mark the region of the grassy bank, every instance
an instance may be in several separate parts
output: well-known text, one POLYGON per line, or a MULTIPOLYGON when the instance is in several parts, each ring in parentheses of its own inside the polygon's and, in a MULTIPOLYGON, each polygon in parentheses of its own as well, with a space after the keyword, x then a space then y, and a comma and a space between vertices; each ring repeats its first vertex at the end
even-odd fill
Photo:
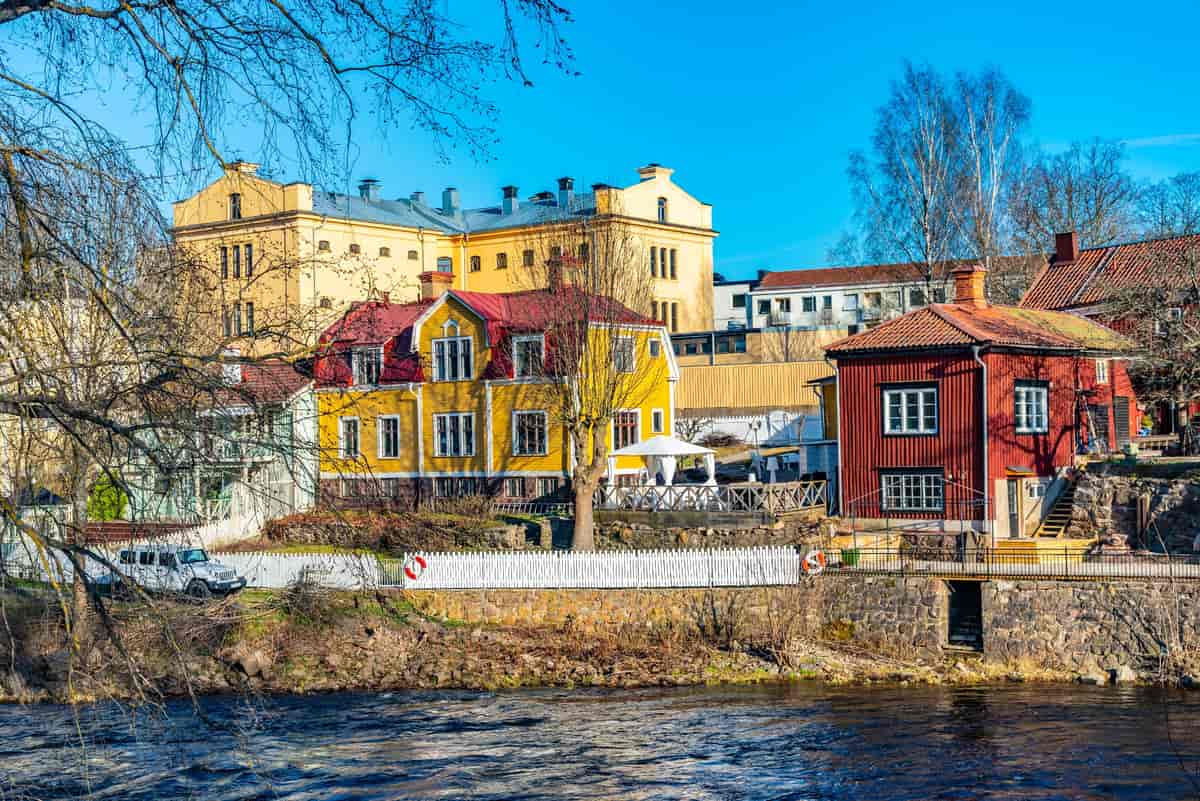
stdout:
POLYGON ((817 680, 840 684, 900 683, 923 684, 1073 680, 1075 676, 1030 665, 994 665, 960 653, 937 659, 883 655, 828 637, 792 637, 784 644, 755 636, 742 641, 689 623, 620 626, 600 632, 579 630, 569 624, 550 627, 468 625, 452 619, 435 619, 421 613, 403 594, 332 593, 297 588, 281 592, 248 591, 232 599, 204 605, 168 602, 112 604, 111 612, 120 647, 101 635, 88 640, 73 657, 66 647, 60 619, 41 594, 25 590, 3 596, 12 637, 0 650, 0 701, 84 701, 112 697, 150 700, 170 696, 238 692, 290 693, 431 688, 491 689, 556 686, 632 687, 817 680))

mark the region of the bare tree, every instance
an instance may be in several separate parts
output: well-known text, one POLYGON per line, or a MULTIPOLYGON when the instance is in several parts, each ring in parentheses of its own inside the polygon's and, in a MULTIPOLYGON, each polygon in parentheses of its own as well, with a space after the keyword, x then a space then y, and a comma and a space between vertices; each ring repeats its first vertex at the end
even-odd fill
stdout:
POLYGON ((956 79, 956 113, 958 160, 955 197, 952 207, 962 232, 963 256, 978 260, 990 271, 994 285, 999 267, 1008 265, 1006 261, 997 259, 1011 246, 1011 228, 1006 206, 1013 194, 1015 181, 1019 177, 1020 137, 1030 119, 1030 102, 997 69, 987 69, 977 75, 959 73, 956 79))
POLYGON ((1170 237, 1200 232, 1200 172, 1180 173, 1168 179, 1147 185, 1139 193, 1137 207, 1138 218, 1143 235, 1151 238, 1170 237))
POLYGON ((930 66, 918 67, 906 63, 903 77, 892 85, 888 101, 877 110, 871 156, 858 151, 851 155, 848 174, 856 207, 856 222, 862 234, 865 255, 875 260, 908 262, 918 266, 930 292, 945 279, 945 265, 956 249, 957 228, 953 210, 958 136, 953 99, 942 78, 930 66))
POLYGON ((543 226, 524 246, 535 253, 535 264, 523 278, 532 287, 546 287, 541 313, 547 337, 549 379, 541 386, 553 416, 565 431, 568 442, 574 507, 573 549, 594 550, 594 495, 608 469, 608 436, 619 410, 639 407, 666 377, 666 358, 659 358, 653 365, 645 354, 649 339, 660 336, 660 324, 647 317, 654 291, 642 242, 614 209, 603 215, 574 218, 543 226))
POLYGON ((1137 196, 1136 186, 1124 167, 1124 152, 1122 144, 1095 139, 1085 143, 1075 142, 1064 152, 1053 154, 1041 153, 1027 166, 1021 178, 1019 191, 1014 195, 1013 212, 1017 238, 1024 252, 1044 252, 1057 232, 1076 231, 1083 247, 1104 245, 1129 237, 1135 229, 1134 215, 1137 196))
POLYGON ((1157 253, 1141 272, 1146 279, 1118 289, 1106 300, 1105 311, 1117 328, 1131 337, 1138 345, 1139 358, 1130 363, 1130 372, 1139 400, 1169 403, 1174 410, 1176 430, 1180 433, 1182 447, 1188 454, 1200 451, 1200 440, 1189 424, 1188 411, 1192 402, 1200 399, 1200 246, 1192 246, 1178 251, 1157 253))

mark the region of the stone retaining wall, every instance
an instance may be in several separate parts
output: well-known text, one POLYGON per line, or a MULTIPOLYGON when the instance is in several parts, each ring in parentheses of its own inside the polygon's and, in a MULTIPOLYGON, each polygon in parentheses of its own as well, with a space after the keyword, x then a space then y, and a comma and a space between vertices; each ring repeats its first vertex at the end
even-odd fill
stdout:
MULTIPOLYGON (((425 614, 473 623, 542 626, 575 626, 589 631, 625 626, 696 625, 699 615, 718 613, 737 616, 745 636, 779 627, 783 620, 796 619, 796 634, 858 644, 866 650, 886 655, 939 657, 947 653, 948 599, 947 582, 937 579, 876 576, 816 579, 800 586, 729 589, 410 591, 406 596, 425 614)), ((1088 673, 1110 673, 1126 666, 1145 679, 1156 678, 1163 654, 1195 647, 1200 630, 1200 585, 1137 582, 997 581, 982 582, 983 659, 988 662, 1088 673)))

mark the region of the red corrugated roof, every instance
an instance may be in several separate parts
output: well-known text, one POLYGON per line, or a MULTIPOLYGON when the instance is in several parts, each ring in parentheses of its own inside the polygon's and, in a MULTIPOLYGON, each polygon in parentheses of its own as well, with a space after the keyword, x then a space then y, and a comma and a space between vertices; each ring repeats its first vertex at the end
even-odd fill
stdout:
POLYGON ((381 344, 413 324, 422 313, 432 305, 432 299, 400 304, 393 304, 382 301, 369 301, 353 305, 343 317, 322 333, 321 342, 352 341, 365 345, 381 344))
POLYGON ((1115 352, 1124 352, 1132 348, 1128 340, 1105 326, 1077 315, 1061 312, 1006 306, 975 306, 956 304, 934 304, 833 344, 826 351, 833 355, 867 351, 920 349, 981 344, 1014 347, 1115 352))
MULTIPOLYGON (((776 271, 765 272, 757 284, 759 289, 795 289, 904 282, 921 282, 925 280, 924 266, 916 263, 894 263, 856 266, 776 271)), ((956 267, 976 263, 970 260, 951 260, 938 264, 937 275, 942 276, 949 284, 949 272, 956 267)), ((1025 257, 1006 256, 993 259, 995 269, 1002 269, 1008 261, 1018 264, 1025 262, 1025 257)))
POLYGON ((1026 308, 1061 309, 1085 306, 1103 302, 1117 293, 1132 286, 1184 280, 1180 271, 1171 267, 1178 265, 1180 256, 1191 250, 1200 251, 1200 233, 1164 239, 1150 240, 1082 250, 1074 262, 1054 261, 1041 271, 1022 299, 1020 305, 1026 308))

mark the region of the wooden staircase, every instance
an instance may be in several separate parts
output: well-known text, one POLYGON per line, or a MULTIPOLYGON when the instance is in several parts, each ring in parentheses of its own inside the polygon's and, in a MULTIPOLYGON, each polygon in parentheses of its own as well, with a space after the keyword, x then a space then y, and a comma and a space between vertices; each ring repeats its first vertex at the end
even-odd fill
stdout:
POLYGON ((1076 480, 1071 480, 1055 502, 1049 514, 1042 520, 1034 534, 1034 537, 1051 537, 1060 538, 1064 536, 1072 518, 1072 511, 1076 488, 1076 480))

